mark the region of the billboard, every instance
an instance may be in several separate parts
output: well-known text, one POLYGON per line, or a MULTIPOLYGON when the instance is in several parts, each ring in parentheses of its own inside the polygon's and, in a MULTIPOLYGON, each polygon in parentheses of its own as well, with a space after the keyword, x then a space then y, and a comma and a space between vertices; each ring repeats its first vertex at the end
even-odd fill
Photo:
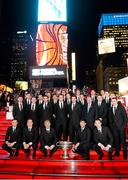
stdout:
POLYGON ((38 22, 65 22, 67 21, 66 4, 66 0, 38 0, 38 22))
POLYGON ((29 75, 30 79, 56 79, 58 78, 61 79, 59 78, 63 79, 67 78, 66 66, 62 65, 64 66, 57 66, 59 65, 55 66, 55 65, 53 66, 31 66, 29 70, 29 75))
POLYGON ((39 24, 38 27, 36 41, 36 61, 37 65, 41 66, 46 65, 67 65, 67 55, 68 41, 67 26, 60 24, 39 24))
POLYGON ((115 52, 115 43, 114 38, 104 38, 106 39, 102 39, 98 40, 98 52, 100 55, 103 54, 111 53, 115 52))
POLYGON ((128 13, 105 13, 107 14, 102 14, 98 28, 98 32, 99 36, 100 37, 102 30, 103 27, 106 26, 113 26, 124 25, 128 25, 128 13))

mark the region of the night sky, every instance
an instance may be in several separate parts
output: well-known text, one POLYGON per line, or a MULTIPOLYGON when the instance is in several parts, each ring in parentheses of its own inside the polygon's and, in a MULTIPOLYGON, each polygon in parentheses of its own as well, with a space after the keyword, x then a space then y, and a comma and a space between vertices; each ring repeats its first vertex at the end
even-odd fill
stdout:
MULTIPOLYGON (((75 53, 76 51, 78 76, 81 76, 80 81, 82 81, 84 77, 84 73, 78 73, 80 72, 84 72, 85 69, 95 67, 97 63, 96 58, 97 35, 97 29, 101 13, 110 12, 128 12, 128 0, 71 0, 67 0, 68 10, 67 8, 68 16, 68 20, 67 25, 68 23, 69 39, 69 60, 70 58, 70 53, 74 51, 75 53)), ((37 21, 37 0, 3 0, 2 6, 2 10, 0 22, 1 27, 0 32, 0 57, 6 58, 6 62, 9 62, 7 56, 4 57, 3 53, 6 49, 8 38, 10 36, 18 30, 26 30, 31 33, 34 37, 36 33, 37 21)))

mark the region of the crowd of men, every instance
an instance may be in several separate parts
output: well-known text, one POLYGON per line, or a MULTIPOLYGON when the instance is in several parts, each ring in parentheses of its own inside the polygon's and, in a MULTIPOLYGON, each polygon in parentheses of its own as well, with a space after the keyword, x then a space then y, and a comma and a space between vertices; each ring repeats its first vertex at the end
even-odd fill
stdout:
POLYGON ((46 157, 50 151, 49 157, 57 150, 56 142, 61 140, 65 141, 69 141, 73 142, 73 146, 72 151, 81 154, 83 158, 87 160, 90 159, 90 149, 94 149, 99 155, 98 159, 102 159, 104 155, 104 151, 108 151, 109 158, 111 161, 113 156, 120 156, 121 147, 123 150, 123 158, 127 159, 126 129, 128 118, 126 110, 122 104, 118 100, 115 94, 103 90, 98 94, 96 94, 95 90, 91 90, 90 94, 86 96, 78 89, 73 93, 71 90, 65 89, 55 89, 51 91, 44 91, 44 93, 33 95, 29 93, 19 94, 14 98, 11 98, 8 94, 5 101, 5 107, 9 106, 9 104, 13 105, 13 115, 14 119, 12 122, 12 126, 8 128, 6 135, 5 140, 3 147, 5 150, 9 152, 11 156, 18 156, 20 147, 23 149, 27 156, 29 156, 31 147, 33 148, 33 157, 35 157, 37 148, 40 144, 40 149, 46 157))

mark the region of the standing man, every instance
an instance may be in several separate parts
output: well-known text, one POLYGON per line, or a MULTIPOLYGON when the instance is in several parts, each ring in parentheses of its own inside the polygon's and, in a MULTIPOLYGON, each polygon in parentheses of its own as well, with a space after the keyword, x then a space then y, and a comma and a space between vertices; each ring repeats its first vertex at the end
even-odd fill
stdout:
POLYGON ((55 123, 55 127, 58 141, 59 140, 61 140, 61 137, 63 133, 63 140, 66 141, 67 139, 67 117, 68 111, 66 103, 64 102, 64 98, 62 94, 59 95, 59 100, 56 105, 55 110, 55 114, 56 118, 55 123))
POLYGON ((111 103, 112 103, 112 107, 109 110, 109 125, 113 134, 115 146, 115 151, 116 149, 114 156, 119 156, 120 154, 121 146, 122 144, 123 150, 123 155, 124 159, 127 159, 127 148, 126 139, 125 128, 128 121, 128 119, 127 114, 125 109, 121 103, 118 103, 117 99, 116 98, 112 98, 111 103))
POLYGON ((90 146, 91 136, 91 132, 89 128, 87 127, 86 126, 86 121, 84 120, 80 120, 80 128, 79 128, 77 133, 75 137, 73 148, 73 152, 77 153, 81 153, 79 154, 83 156, 81 157, 84 157, 85 160, 89 160, 90 158, 89 152, 90 146))
POLYGON ((12 126, 8 127, 5 138, 5 141, 2 147, 3 147, 3 149, 7 151, 9 154, 10 152, 10 156, 17 156, 19 155, 19 151, 21 140, 21 129, 16 125, 18 125, 18 121, 14 119, 13 121, 12 119, 12 126), (15 148, 15 152, 14 150, 15 148))
POLYGON ((75 95, 73 95, 71 99, 72 102, 71 103, 69 107, 69 133, 70 141, 73 142, 74 140, 74 138, 78 130, 81 117, 82 109, 81 105, 78 103, 75 95))
POLYGON ((19 96, 17 101, 18 102, 14 104, 13 110, 13 114, 14 120, 15 118, 18 122, 18 126, 23 127, 25 124, 25 114, 23 101, 23 97, 21 96, 19 96))
POLYGON ((92 98, 89 96, 87 96, 87 102, 83 108, 82 115, 82 119, 85 119, 87 123, 87 126, 92 129, 94 128, 94 122, 96 118, 97 120, 98 114, 98 109, 97 104, 92 102, 92 98))

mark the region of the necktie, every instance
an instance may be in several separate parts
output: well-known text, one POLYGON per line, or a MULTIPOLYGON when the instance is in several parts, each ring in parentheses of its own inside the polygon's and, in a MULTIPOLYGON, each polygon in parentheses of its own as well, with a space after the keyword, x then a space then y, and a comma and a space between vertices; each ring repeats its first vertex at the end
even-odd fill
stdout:
POLYGON ((90 105, 88 103, 88 107, 87 111, 88 113, 90 109, 90 105))
POLYGON ((74 102, 72 105, 72 110, 74 110, 75 106, 74 102))
POLYGON ((61 110, 63 107, 63 103, 61 101, 61 110))
POLYGON ((113 113, 115 116, 116 108, 116 107, 113 107, 113 113))
POLYGON ((32 111, 36 110, 35 109, 34 103, 32 106, 32 111))
POLYGON ((19 106, 21 112, 22 110, 22 104, 20 102, 19 106))

